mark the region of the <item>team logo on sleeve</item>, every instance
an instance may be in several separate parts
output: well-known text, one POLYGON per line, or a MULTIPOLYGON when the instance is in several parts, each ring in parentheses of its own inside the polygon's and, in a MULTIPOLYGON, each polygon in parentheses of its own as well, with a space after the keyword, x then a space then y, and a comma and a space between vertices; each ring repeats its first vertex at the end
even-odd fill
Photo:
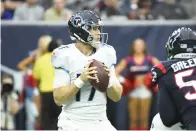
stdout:
POLYGON ((155 70, 154 69, 153 67, 151 71, 152 73, 152 82, 154 82, 154 84, 157 80, 157 74, 155 70))

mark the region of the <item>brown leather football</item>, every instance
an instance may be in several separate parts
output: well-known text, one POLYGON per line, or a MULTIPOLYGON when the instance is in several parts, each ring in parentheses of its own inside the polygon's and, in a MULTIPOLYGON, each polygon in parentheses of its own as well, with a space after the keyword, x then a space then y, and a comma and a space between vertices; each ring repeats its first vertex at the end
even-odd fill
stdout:
POLYGON ((108 72, 106 72, 101 62, 97 61, 98 60, 93 60, 93 61, 90 65, 89 67, 97 67, 97 78, 99 79, 95 80, 89 80, 90 83, 93 87, 101 92, 106 92, 109 82, 109 79, 108 72))

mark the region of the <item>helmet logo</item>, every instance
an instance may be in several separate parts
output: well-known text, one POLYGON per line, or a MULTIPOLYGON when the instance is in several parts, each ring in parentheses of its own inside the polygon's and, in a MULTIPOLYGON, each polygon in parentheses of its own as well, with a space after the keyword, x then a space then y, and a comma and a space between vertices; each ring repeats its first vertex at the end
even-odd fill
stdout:
POLYGON ((82 18, 79 16, 73 16, 71 20, 72 23, 74 27, 80 27, 82 24, 82 18))
POLYGON ((176 40, 180 35, 180 29, 179 29, 175 31, 174 31, 171 36, 170 36, 166 45, 166 48, 167 46, 170 50, 174 48, 172 47, 175 45, 173 45, 176 40))

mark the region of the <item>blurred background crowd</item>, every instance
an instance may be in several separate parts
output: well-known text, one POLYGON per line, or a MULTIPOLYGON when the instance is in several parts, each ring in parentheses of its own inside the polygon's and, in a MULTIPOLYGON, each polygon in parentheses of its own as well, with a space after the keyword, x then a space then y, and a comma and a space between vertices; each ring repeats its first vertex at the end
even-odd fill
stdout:
POLYGON ((88 9, 93 10, 99 14, 104 21, 109 21, 110 27, 105 26, 109 36, 108 44, 113 45, 117 52, 118 62, 116 66, 116 73, 124 87, 123 96, 120 102, 115 103, 108 99, 107 114, 110 121, 117 129, 132 130, 144 130, 149 129, 152 118, 157 111, 156 106, 157 88, 151 86, 151 78, 150 69, 161 60, 165 60, 165 55, 164 46, 170 33, 179 26, 191 26, 192 30, 196 30, 196 23, 188 25, 186 23, 179 25, 178 21, 183 20, 192 21, 196 20, 196 0, 1 0, 1 20, 18 21, 15 23, 22 21, 27 23, 32 21, 32 25, 11 25, 4 23, 1 25, 2 35, 2 46, 1 89, 1 129, 32 130, 56 130, 58 116, 61 110, 54 102, 52 93, 53 91, 53 74, 54 70, 51 65, 50 60, 52 51, 61 45, 71 43, 65 21, 69 20, 72 14, 81 10, 88 9), (178 20, 171 24, 157 26, 152 24, 143 26, 136 25, 123 25, 124 21, 130 21, 133 20, 150 20, 155 23, 159 20, 178 20), (41 20, 49 23, 54 22, 65 22, 64 26, 54 25, 33 25, 41 20), (121 21, 122 25, 111 25, 116 21, 121 21), (18 72, 22 73, 19 76, 18 72))
POLYGON ((96 11, 100 15, 102 19, 115 19, 144 20, 148 20, 167 19, 165 20, 174 19, 196 19, 196 7, 195 9, 196 1, 194 0, 1 0, 1 20, 24 20, 35 21, 39 20, 50 21, 65 21, 69 19, 73 13, 81 10, 88 9, 96 11))

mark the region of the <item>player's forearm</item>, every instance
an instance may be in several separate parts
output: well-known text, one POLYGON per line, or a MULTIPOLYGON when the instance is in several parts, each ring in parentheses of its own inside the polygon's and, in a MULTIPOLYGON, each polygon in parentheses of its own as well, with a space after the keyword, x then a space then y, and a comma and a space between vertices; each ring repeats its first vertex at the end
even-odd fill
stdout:
POLYGON ((115 84, 111 87, 107 89, 107 96, 114 101, 117 102, 121 99, 122 91, 122 85, 118 83, 116 84, 115 84))
POLYGON ((79 90, 80 89, 76 87, 75 84, 73 84, 69 86, 66 86, 54 89, 54 94, 53 92, 54 98, 54 100, 57 105, 61 105, 66 103, 71 98, 76 95, 76 94, 79 90))

